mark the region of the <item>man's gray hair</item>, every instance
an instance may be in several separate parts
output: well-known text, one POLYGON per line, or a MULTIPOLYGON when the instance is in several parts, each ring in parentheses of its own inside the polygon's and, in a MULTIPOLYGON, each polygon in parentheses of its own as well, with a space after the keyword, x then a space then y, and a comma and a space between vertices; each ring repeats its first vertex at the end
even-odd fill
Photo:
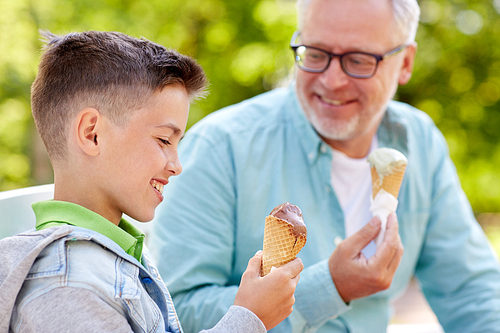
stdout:
MULTIPOLYGON (((405 43, 409 43, 414 42, 419 22, 420 10, 417 0, 391 0, 393 11, 397 29, 405 39, 405 43)), ((298 17, 298 29, 301 30, 302 28, 304 17, 308 6, 314 0, 297 0, 296 4, 298 17)), ((344 0, 347 1, 354 1, 352 0, 344 0)))

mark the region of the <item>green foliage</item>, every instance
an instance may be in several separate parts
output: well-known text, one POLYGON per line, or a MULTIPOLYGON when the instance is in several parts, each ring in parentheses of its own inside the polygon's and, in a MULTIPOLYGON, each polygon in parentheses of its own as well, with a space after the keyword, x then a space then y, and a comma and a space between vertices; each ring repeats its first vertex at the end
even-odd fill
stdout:
POLYGON ((409 103, 427 112, 446 137, 452 159, 455 163, 464 189, 476 211, 500 211, 500 169, 496 167, 500 161, 500 116, 499 112, 500 86, 500 57, 499 36, 497 32, 500 27, 500 1, 490 1, 474 0, 464 1, 426 0, 420 2, 422 13, 417 39, 419 45, 413 76, 409 84, 399 89, 398 99, 409 103))
MULTIPOLYGON (((109 30, 120 31, 136 37, 144 37, 196 58, 206 71, 211 84, 209 96, 192 107, 188 126, 215 110, 284 84, 293 72, 292 54, 287 45, 296 25, 295 0, 289 0, 72 0, 0 0, 0 164, 0 190, 4 190, 52 181, 50 173, 44 171, 47 163, 30 115, 29 90, 35 75, 41 46, 38 29, 47 29, 57 34, 87 30, 109 30)), ((498 112, 500 93, 500 0, 421 0, 422 18, 417 36, 418 48, 414 74, 409 84, 400 88, 397 98, 422 109, 432 117, 445 136, 465 191, 476 211, 500 211, 500 168, 495 168, 500 162, 500 116, 498 112)))

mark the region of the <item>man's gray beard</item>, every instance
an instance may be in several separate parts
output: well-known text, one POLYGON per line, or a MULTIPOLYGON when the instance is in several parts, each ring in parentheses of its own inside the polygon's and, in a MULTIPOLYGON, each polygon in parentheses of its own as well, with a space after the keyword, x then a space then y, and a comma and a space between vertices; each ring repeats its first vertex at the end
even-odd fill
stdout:
POLYGON ((341 123, 337 122, 330 126, 326 127, 317 116, 313 109, 309 106, 305 98, 299 91, 295 82, 294 83, 294 88, 299 104, 303 111, 305 116, 311 124, 317 133, 323 138, 328 140, 341 141, 345 141, 351 139, 355 136, 355 132, 359 122, 360 117, 358 113, 346 122, 344 121, 341 123))
MULTIPOLYGON (((345 141, 351 139, 355 136, 355 132, 358 125, 360 116, 358 114, 354 116, 347 121, 330 121, 328 126, 318 118, 314 112, 306 112, 306 117, 320 136, 325 139, 337 141, 345 141)), ((313 111, 309 107, 308 108, 309 111, 313 111)))

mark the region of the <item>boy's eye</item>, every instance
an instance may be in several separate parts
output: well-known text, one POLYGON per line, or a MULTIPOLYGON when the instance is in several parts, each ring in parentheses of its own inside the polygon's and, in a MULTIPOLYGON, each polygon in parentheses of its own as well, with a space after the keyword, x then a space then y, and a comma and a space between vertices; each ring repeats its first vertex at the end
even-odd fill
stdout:
POLYGON ((162 143, 160 144, 167 145, 171 145, 171 144, 168 140, 160 138, 157 139, 162 143))

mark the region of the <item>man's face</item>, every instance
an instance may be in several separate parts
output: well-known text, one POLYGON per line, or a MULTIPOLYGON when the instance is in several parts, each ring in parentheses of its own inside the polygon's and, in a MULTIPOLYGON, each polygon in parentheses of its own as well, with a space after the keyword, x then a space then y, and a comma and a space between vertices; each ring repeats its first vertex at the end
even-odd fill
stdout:
MULTIPOLYGON (((333 147, 336 141, 356 140, 362 137, 370 141, 376 131, 384 113, 388 102, 395 94, 398 84, 405 84, 411 76, 415 47, 412 45, 401 52, 380 62, 376 73, 372 78, 362 79, 349 77, 342 71, 338 57, 333 58, 327 70, 322 73, 310 73, 296 68, 296 80, 298 97, 307 117, 321 137, 333 147)), ((305 14, 299 42, 304 45, 317 47, 329 52, 338 54, 356 51, 382 55, 405 42, 396 31, 390 0, 313 0, 305 14)))

